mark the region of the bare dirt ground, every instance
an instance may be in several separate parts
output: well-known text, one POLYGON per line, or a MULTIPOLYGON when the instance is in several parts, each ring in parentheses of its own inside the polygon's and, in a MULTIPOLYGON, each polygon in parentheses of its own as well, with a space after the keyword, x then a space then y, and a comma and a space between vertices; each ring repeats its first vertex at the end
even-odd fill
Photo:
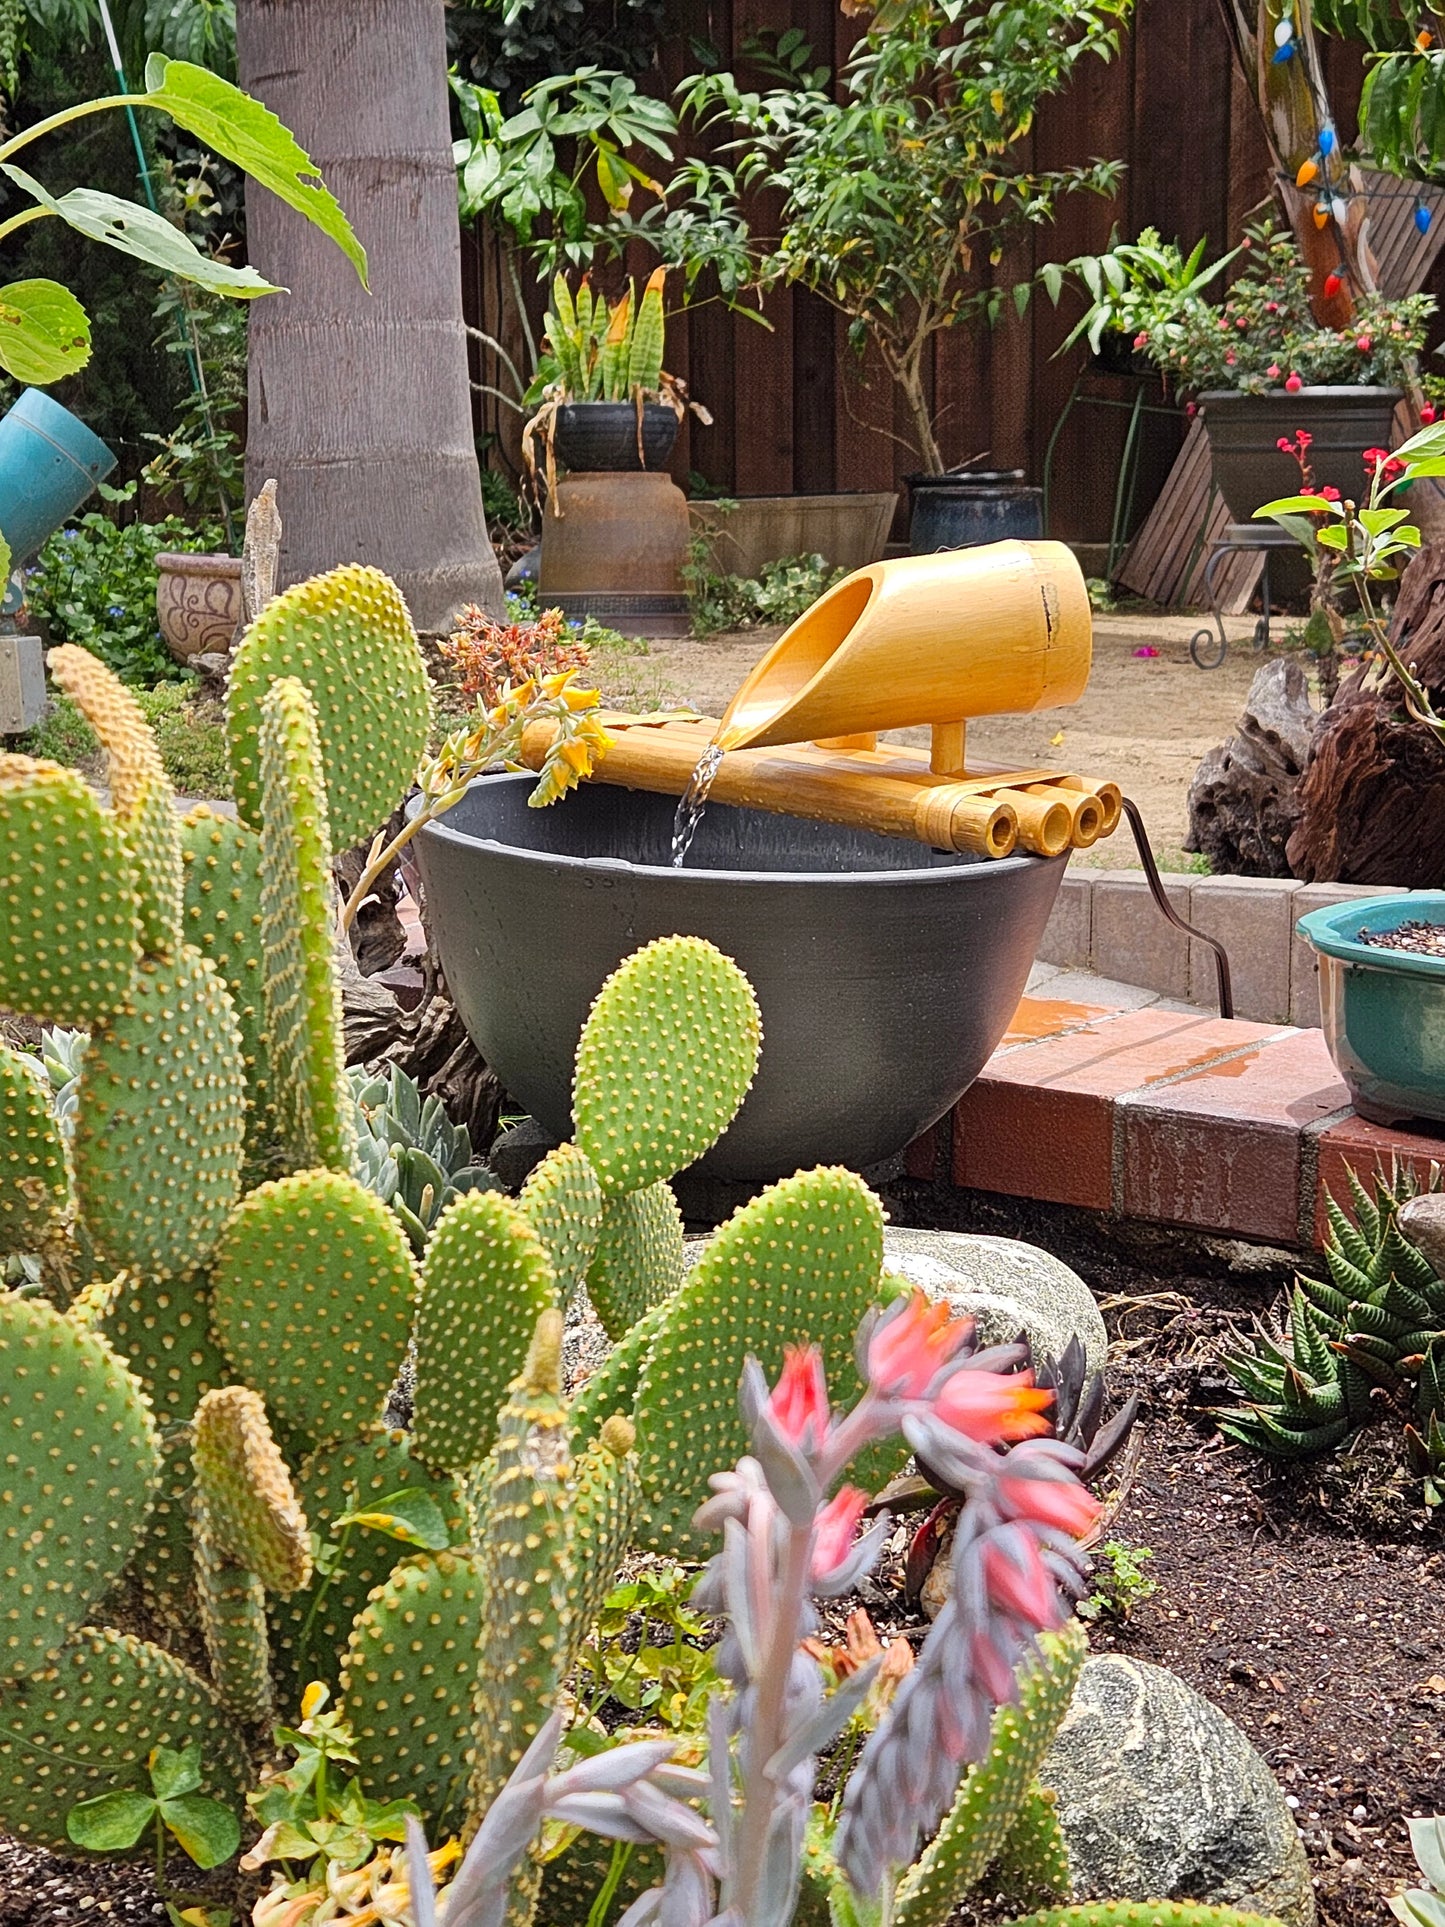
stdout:
MULTIPOLYGON (((1203 752, 1233 732, 1254 674, 1267 658, 1251 650, 1252 618, 1226 621, 1232 644, 1224 664, 1214 671, 1200 671, 1189 658, 1188 643, 1200 617, 1109 615, 1096 617, 1092 675, 1084 698, 1072 708, 985 719, 969 725, 969 749, 983 761, 1015 761, 1026 767, 1060 763, 1081 774, 1114 779, 1140 805, 1156 854, 1164 867, 1187 867, 1190 861, 1181 848, 1187 825, 1186 794, 1203 752), (1152 659, 1135 654, 1143 646, 1159 651, 1152 659)), ((690 703, 705 714, 718 716, 749 670, 782 631, 757 629, 714 636, 652 639, 644 656, 613 658, 597 665, 604 688, 618 702, 690 703)), ((1126 867, 1138 862, 1126 829, 1076 861, 1100 867, 1126 867)), ((925 740, 925 732, 901 732, 898 740, 925 740)))

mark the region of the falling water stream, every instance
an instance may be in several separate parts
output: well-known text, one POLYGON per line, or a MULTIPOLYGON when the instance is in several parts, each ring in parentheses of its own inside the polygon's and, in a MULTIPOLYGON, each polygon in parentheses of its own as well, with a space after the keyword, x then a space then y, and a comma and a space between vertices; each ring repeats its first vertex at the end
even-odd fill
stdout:
POLYGON ((723 761, 724 750, 715 740, 705 750, 696 766, 680 799, 674 819, 671 847, 671 863, 674 868, 683 866, 702 818, 710 791, 723 761))

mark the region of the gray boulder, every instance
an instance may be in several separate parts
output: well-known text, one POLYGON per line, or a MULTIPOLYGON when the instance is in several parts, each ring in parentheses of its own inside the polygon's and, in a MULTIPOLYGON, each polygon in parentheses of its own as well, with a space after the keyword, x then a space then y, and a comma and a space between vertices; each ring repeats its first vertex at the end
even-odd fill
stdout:
POLYGON ((1279 1918, 1288 1927, 1313 1927, 1317 1914, 1308 1865, 1292 1814, 1268 1767, 1238 1726, 1168 1670, 1123 1656, 1101 1655, 1086 1661, 1075 1698, 1039 1776, 1055 1792, 1078 1899, 1178 1899, 1236 1907, 1279 1918))
POLYGON ((1071 1269, 1046 1251, 1027 1243, 993 1236, 889 1227, 884 1232, 884 1269, 923 1289, 931 1299, 946 1299, 955 1315, 968 1314, 976 1319, 983 1344, 1011 1342, 1021 1330, 1027 1333, 1037 1356, 1059 1357, 1075 1335, 1085 1347, 1090 1371, 1102 1371, 1107 1359, 1107 1333, 1089 1286, 1071 1269))

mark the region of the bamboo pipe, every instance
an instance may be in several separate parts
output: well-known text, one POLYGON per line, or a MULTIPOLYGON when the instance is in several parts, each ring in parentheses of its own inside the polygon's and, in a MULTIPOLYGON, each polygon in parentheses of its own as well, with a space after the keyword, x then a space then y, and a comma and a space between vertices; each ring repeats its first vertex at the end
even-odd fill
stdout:
MULTIPOLYGON (((867 768, 865 753, 830 752, 804 746, 791 746, 781 751, 734 751, 724 757, 710 793, 714 801, 846 825, 926 843, 933 847, 993 857, 1007 855, 1021 839, 1021 815, 1029 817, 1030 830, 1022 839, 1035 854, 1057 854, 1048 805, 1025 794, 989 797, 958 783, 899 781, 897 775, 867 768), (1045 827, 1047 847, 1034 848, 1035 825, 1045 827)), ((681 796, 715 727, 706 721, 616 729, 599 771, 600 780, 653 793, 681 796)), ((555 725, 537 722, 524 732, 520 761, 532 768, 540 768, 552 740, 555 725)), ((1066 825, 1067 813, 1053 806, 1066 825)))
MULTIPOLYGON (((1058 798, 1077 816, 1080 794, 1098 804, 1101 821, 1093 834, 1086 833, 1090 812, 1084 811, 1086 840, 1077 845, 1085 848, 1116 830, 1122 814, 1121 791, 1112 781, 1062 773, 1048 775, 1047 784, 1058 791, 1075 793, 1058 798)), ((938 781, 930 766, 921 760, 918 752, 899 745, 880 744, 869 754, 869 766, 898 779, 924 786, 938 781)), ((968 768, 965 779, 976 785, 993 774, 1002 782, 1019 773, 1006 766, 983 764, 968 768)), ((1023 787, 1035 792, 1041 785, 1028 782, 1023 787)))
POLYGON ((1029 794, 1059 805, 1067 811, 1069 820, 1068 840, 1073 848, 1089 848, 1097 841, 1102 833, 1103 809, 1097 796, 1086 791, 1074 790, 1054 783, 1034 783, 1025 786, 1029 794))

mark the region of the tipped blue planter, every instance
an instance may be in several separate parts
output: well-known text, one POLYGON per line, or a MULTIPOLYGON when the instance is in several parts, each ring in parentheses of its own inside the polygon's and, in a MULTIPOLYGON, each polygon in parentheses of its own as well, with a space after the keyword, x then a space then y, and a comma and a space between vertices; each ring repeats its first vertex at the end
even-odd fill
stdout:
POLYGON ((41 390, 26 389, 0 423, 0 530, 11 548, 13 568, 31 560, 49 536, 73 514, 116 465, 117 456, 74 415, 41 390))
POLYGON ((1445 960, 1359 942, 1360 930, 1387 931, 1408 922, 1445 923, 1445 892, 1417 891, 1355 900, 1309 912, 1296 926, 1320 957, 1320 995, 1324 1036, 1357 1111, 1369 1120, 1391 1125, 1413 1117, 1445 1122, 1445 960))

